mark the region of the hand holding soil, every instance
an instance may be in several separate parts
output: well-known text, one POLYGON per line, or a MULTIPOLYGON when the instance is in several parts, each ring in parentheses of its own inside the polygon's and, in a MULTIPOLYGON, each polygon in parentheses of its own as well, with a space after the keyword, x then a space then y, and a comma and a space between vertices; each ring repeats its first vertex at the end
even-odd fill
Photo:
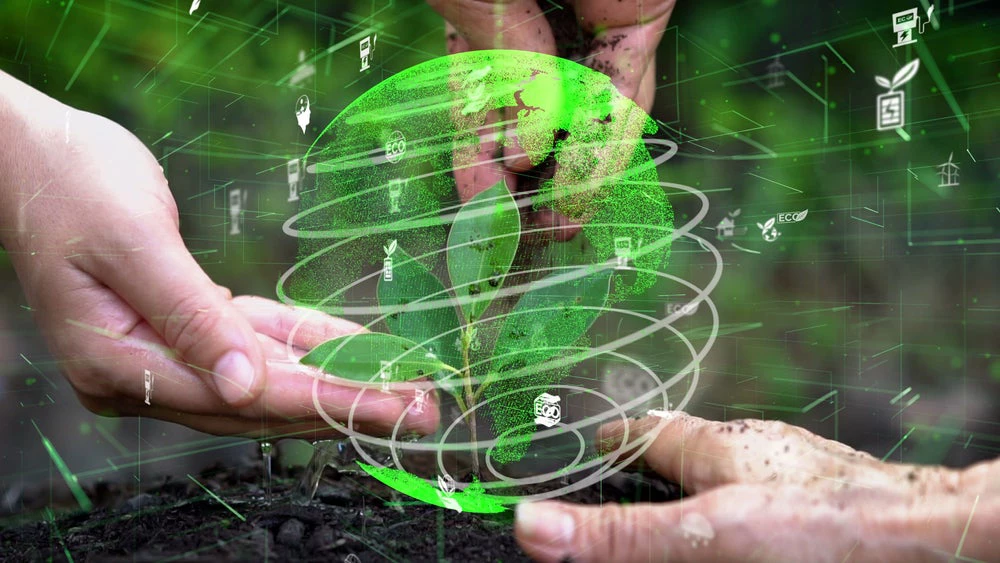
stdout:
MULTIPOLYGON (((445 18, 448 54, 487 49, 510 49, 537 52, 576 60, 607 75, 622 94, 634 100, 645 113, 637 119, 623 120, 619 139, 635 138, 641 135, 645 116, 652 106, 655 91, 656 49, 674 6, 674 0, 658 0, 643 2, 606 2, 602 0, 582 0, 562 3, 561 10, 542 10, 535 0, 498 1, 460 0, 428 0, 429 4, 445 18)), ((516 139, 509 143, 484 135, 480 141, 481 150, 475 155, 456 155, 455 180, 458 193, 463 202, 502 180, 517 194, 530 197, 538 191, 539 183, 552 178, 559 168, 550 158, 535 166, 516 139)), ((525 215, 526 230, 532 229, 557 240, 569 240, 580 231, 579 221, 549 208, 535 208, 525 215)), ((626 166, 627 155, 614 154, 616 146, 611 143, 604 147, 589 148, 598 166, 585 172, 589 178, 600 180, 614 175, 626 166)), ((521 108, 508 108, 503 118, 493 110, 487 114, 485 131, 502 119, 511 130, 521 108)))
MULTIPOLYGON (((965 470, 882 462, 864 453, 782 422, 755 420, 713 422, 673 411, 664 420, 654 415, 630 422, 630 443, 648 432, 658 432, 639 463, 676 483, 695 496, 671 503, 586 507, 557 502, 519 505, 515 531, 520 545, 537 561, 611 561, 624 562, 679 561, 937 561, 962 556, 992 561, 1000 548, 991 533, 1000 527, 1000 465, 996 461, 975 465, 965 470)), ((622 423, 604 425, 598 435, 601 451, 612 451, 622 442, 622 423)))

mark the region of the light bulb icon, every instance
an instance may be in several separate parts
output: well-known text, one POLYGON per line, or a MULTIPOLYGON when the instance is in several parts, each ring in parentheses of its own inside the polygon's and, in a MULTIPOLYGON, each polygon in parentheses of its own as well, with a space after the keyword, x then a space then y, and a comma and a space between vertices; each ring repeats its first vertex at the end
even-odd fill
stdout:
POLYGON ((309 124, 311 115, 309 98, 304 94, 297 99, 295 112, 298 124, 300 127, 303 133, 305 133, 306 127, 309 124))

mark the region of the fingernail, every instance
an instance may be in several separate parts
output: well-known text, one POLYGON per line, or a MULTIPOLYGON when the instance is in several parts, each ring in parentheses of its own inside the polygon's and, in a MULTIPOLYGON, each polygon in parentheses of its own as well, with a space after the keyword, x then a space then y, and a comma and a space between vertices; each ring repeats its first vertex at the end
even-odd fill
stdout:
POLYGON ((247 397, 255 378, 254 368, 247 356, 242 351, 232 350, 223 355, 216 363, 213 369, 215 383, 223 399, 230 404, 238 402, 247 397))
POLYGON ((521 503, 516 507, 515 527, 521 540, 533 544, 535 548, 550 554, 556 559, 560 559, 569 553, 572 543, 575 527, 573 517, 567 512, 550 503, 521 503))

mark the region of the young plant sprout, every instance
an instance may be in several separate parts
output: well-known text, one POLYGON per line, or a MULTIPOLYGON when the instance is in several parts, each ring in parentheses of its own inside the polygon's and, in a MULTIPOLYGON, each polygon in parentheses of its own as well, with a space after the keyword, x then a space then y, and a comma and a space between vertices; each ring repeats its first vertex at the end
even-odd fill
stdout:
POLYGON ((472 198, 457 213, 448 236, 446 258, 450 284, 446 284, 394 241, 385 251, 393 256, 392 279, 382 276, 378 285, 379 306, 391 334, 371 332, 340 337, 321 344, 300 360, 339 377, 374 385, 428 378, 454 397, 468 426, 473 474, 479 477, 477 406, 487 397, 497 442, 491 457, 504 463, 522 458, 535 429, 532 403, 535 397, 568 371, 564 368, 579 360, 566 352, 587 332, 608 301, 613 264, 558 268, 526 288, 508 287, 508 293, 521 296, 511 311, 486 318, 485 314, 505 286, 517 286, 508 279, 521 236, 521 223, 517 203, 502 181, 472 198), (500 328, 491 348, 482 336, 480 326, 489 321, 500 328))

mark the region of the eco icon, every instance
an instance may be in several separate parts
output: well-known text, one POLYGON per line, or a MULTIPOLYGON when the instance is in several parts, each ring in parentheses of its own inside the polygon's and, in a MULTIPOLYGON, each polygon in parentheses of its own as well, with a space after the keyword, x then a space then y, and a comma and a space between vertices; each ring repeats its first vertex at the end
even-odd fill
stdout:
POLYGON ((561 414, 560 397, 544 392, 534 400, 534 407, 535 423, 547 427, 552 427, 559 423, 561 419, 561 414))
POLYGON ((797 212, 788 212, 778 213, 777 218, 779 224, 795 223, 803 221, 808 214, 808 209, 797 212))
POLYGON ((397 249, 397 240, 393 239, 388 246, 384 246, 383 249, 386 254, 386 256, 383 261, 383 280, 388 282, 393 280, 393 260, 392 256, 397 249))
POLYGON ((930 22, 935 7, 932 3, 926 12, 926 19, 922 21, 917 8, 913 8, 899 12, 894 13, 892 17, 893 25, 893 30, 897 35, 897 41, 893 46, 894 49, 905 45, 916 43, 916 39, 913 33, 916 29, 921 36, 925 32, 926 25, 930 22))
POLYGON ((763 239, 768 242, 774 242, 780 235, 780 234, 775 227, 776 221, 776 217, 772 217, 763 224, 757 222, 757 226, 761 229, 763 239))
POLYGON ((919 59, 915 59, 902 67, 893 77, 891 81, 881 76, 875 76, 875 83, 889 91, 877 97, 877 127, 879 131, 889 130, 901 127, 905 124, 905 92, 895 90, 908 82, 915 76, 919 69, 919 59))
POLYGON ((370 35, 363 38, 359 41, 359 54, 361 62, 361 66, 360 71, 362 72, 371 69, 370 60, 373 54, 377 40, 377 35, 373 36, 370 35))

